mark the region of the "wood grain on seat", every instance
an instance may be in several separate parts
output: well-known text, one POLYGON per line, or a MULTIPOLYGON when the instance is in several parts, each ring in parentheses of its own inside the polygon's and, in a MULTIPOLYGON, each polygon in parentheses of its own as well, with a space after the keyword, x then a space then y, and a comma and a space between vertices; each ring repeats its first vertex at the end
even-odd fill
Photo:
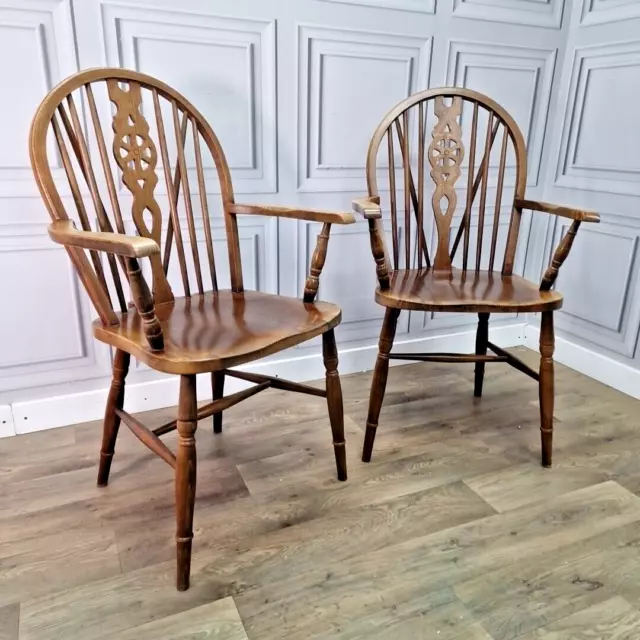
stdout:
POLYGON ((384 306, 399 309, 431 311, 468 312, 486 313, 533 312, 560 309, 564 298, 557 291, 540 291, 539 286, 516 275, 505 276, 498 272, 475 272, 452 269, 451 273, 444 273, 431 270, 398 270, 391 275, 389 289, 385 290, 378 288, 376 292, 376 301, 384 306))
POLYGON ((118 314, 120 324, 106 327, 98 320, 94 322, 93 329, 96 338, 128 352, 141 361, 159 371, 176 374, 193 374, 226 368, 276 352, 303 342, 338 325, 342 316, 339 306, 324 302, 306 303, 298 299, 252 291, 239 293, 223 290, 189 297, 177 298, 171 302, 156 306, 156 313, 165 338, 165 349, 160 352, 151 351, 145 337, 140 316, 134 308, 124 314, 118 314))

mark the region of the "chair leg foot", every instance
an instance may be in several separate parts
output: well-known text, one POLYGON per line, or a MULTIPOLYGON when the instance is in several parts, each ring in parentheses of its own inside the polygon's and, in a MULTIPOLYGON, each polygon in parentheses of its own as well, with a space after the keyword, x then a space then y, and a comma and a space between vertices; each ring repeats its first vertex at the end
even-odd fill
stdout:
POLYGON ((552 461, 553 420, 554 400, 554 363, 553 358, 555 343, 554 332, 553 311, 542 312, 540 336, 540 350, 541 358, 540 362, 539 397, 541 424, 541 462, 543 467, 551 467, 552 461))
MULTIPOLYGON (((224 371, 215 371, 211 373, 212 381, 212 399, 215 400, 222 398, 224 391, 225 375, 224 371)), ((213 415, 213 430, 216 435, 222 432, 222 422, 223 412, 220 412, 213 415)))
POLYGON ((337 470, 337 476, 340 481, 347 481, 346 447, 344 432, 344 417, 342 391, 338 370, 338 354, 335 339, 334 329, 332 329, 323 334, 323 357, 326 373, 327 402, 333 440, 333 444, 337 470))
MULTIPOLYGON (((475 351, 476 355, 487 355, 489 313, 478 313, 479 318, 476 336, 476 342, 475 351)), ((474 392, 474 396, 479 398, 482 396, 485 367, 485 362, 476 362, 475 367, 474 392)))
POLYGON ((193 535, 193 520, 195 499, 197 462, 196 453, 195 434, 197 423, 196 375, 182 375, 180 381, 180 390, 177 429, 179 435, 176 459, 175 482, 176 516, 177 585, 178 591, 186 591, 189 587, 192 543, 193 535))
POLYGON ((108 396, 103 425, 103 434, 100 455, 97 483, 99 487, 107 486, 118 433, 120 424, 120 417, 115 413, 116 409, 122 409, 124 401, 125 383, 125 378, 128 372, 130 361, 130 355, 122 350, 116 350, 113 363, 113 375, 110 390, 108 396))
POLYGON ((400 310, 387 307, 379 341, 379 351, 376 361, 371 387, 365 437, 362 455, 362 462, 370 462, 377 428, 388 376, 389 362, 389 354, 392 348, 400 310))

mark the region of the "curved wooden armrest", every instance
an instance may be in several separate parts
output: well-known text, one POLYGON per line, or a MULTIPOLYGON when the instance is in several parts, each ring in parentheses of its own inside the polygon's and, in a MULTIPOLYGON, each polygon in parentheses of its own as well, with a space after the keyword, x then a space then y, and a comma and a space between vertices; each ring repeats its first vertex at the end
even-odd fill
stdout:
POLYGON ((544 212, 555 215, 568 218, 582 222, 589 222, 600 223, 600 217, 596 212, 589 210, 579 209, 532 200, 522 199, 515 199, 515 206, 520 208, 544 212))
POLYGON ((283 217, 322 223, 337 224, 351 224, 355 222, 354 216, 350 213, 342 213, 300 208, 293 208, 280 206, 264 205, 250 205, 234 203, 228 206, 229 213, 240 214, 262 215, 283 217))
POLYGON ((382 214, 380 204, 380 200, 379 196, 373 196, 371 197, 366 197, 354 199, 352 202, 353 210, 362 215, 366 219, 374 219, 381 218, 382 214))
POLYGON ((95 232, 80 230, 76 228, 72 220, 58 220, 49 225, 48 233, 52 240, 57 243, 84 249, 104 251, 127 258, 139 258, 161 253, 158 244, 149 238, 106 232, 95 232))

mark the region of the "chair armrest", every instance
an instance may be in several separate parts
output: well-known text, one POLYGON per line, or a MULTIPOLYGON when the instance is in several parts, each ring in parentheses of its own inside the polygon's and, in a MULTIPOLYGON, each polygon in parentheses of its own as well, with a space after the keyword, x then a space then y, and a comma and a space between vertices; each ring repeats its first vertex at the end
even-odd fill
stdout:
POLYGON ((520 208, 544 212, 582 222, 589 222, 600 223, 600 217, 596 212, 589 210, 579 209, 542 202, 534 200, 520 199, 515 199, 515 206, 520 208))
POLYGON ((273 216, 303 220, 314 222, 334 224, 351 224, 355 222, 354 216, 350 213, 342 213, 300 208, 293 208, 280 206, 264 205, 251 205, 232 203, 228 208, 229 213, 239 214, 262 215, 273 216))
POLYGON ((58 220, 49 225, 48 233, 52 240, 57 243, 84 249, 103 251, 127 258, 139 258, 161 253, 158 245, 153 239, 108 232, 95 232, 80 230, 76 228, 72 220, 58 220))
POLYGON ((153 239, 108 232, 93 232, 76 229, 72 220, 58 220, 49 225, 48 232, 54 242, 79 249, 97 250, 123 257, 129 282, 133 302, 141 318, 143 331, 152 351, 162 351, 164 347, 163 332, 155 312, 153 296, 142 273, 138 259, 144 257, 148 257, 161 253, 158 245, 153 239))
POLYGON ((372 197, 366 197, 354 199, 352 203, 353 210, 362 215, 366 219, 374 219, 381 218, 382 216, 379 196, 374 196, 372 197))

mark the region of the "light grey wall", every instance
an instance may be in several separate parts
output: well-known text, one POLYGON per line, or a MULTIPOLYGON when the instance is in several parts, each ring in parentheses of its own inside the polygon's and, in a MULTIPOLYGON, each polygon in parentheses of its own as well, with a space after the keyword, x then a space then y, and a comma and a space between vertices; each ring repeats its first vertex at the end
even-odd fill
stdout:
MULTIPOLYGON (((18 301, 0 320, 0 433, 21 432, 100 416, 110 369, 110 352, 91 338, 90 323, 93 314, 63 251, 46 237, 47 215, 40 201, 28 167, 27 134, 31 114, 46 91, 75 70, 95 66, 125 66, 156 75, 185 93, 208 116, 228 155, 238 201, 294 204, 348 210, 352 197, 364 194, 364 154, 375 126, 390 107, 409 94, 432 85, 457 84, 488 93, 515 115, 529 144, 529 195, 595 205, 608 214, 600 229, 584 233, 559 284, 572 292, 559 325, 567 336, 632 361, 639 322, 636 252, 640 157, 629 140, 640 133, 632 96, 637 95, 640 58, 637 2, 620 0, 578 0, 572 10, 568 0, 360 0, 0 0, 0 83, 12 99, 4 101, 0 137, 0 299, 18 301), (585 53, 585 63, 573 62, 576 46, 608 42, 602 54, 585 53), (586 92, 580 88, 590 64, 616 68, 593 72, 586 92), (580 118, 568 120, 567 101, 578 97, 580 118), (604 281, 610 306, 592 302, 604 281), (579 273, 589 273, 586 289, 580 294, 579 273), (612 18, 619 21, 588 27, 579 24, 612 18), (610 43, 636 37, 636 45, 610 43), (558 155, 568 159, 558 171, 558 155), (558 149, 563 133, 572 136, 558 149)), ((361 222, 333 234, 319 295, 342 304, 345 318, 338 332, 343 372, 369 368, 374 360, 382 310, 372 301, 375 278, 366 225, 361 222)), ((240 231, 247 286, 299 296, 318 228, 311 223, 244 217, 240 231)), ((472 345, 476 319, 470 316, 425 317, 421 314, 402 314, 397 338, 416 348, 467 349, 472 345)), ((174 389, 142 366, 130 373, 129 407, 137 410, 174 403, 174 389)), ((523 227, 518 266, 538 279, 550 237, 561 231, 536 218, 528 248, 529 215, 523 227)), ((301 379, 322 375, 318 342, 287 352, 280 373, 301 379)), ((505 345, 522 343, 524 319, 509 316, 493 322, 493 339, 505 345)), ((220 218, 213 221, 214 234, 223 231, 220 218)))

